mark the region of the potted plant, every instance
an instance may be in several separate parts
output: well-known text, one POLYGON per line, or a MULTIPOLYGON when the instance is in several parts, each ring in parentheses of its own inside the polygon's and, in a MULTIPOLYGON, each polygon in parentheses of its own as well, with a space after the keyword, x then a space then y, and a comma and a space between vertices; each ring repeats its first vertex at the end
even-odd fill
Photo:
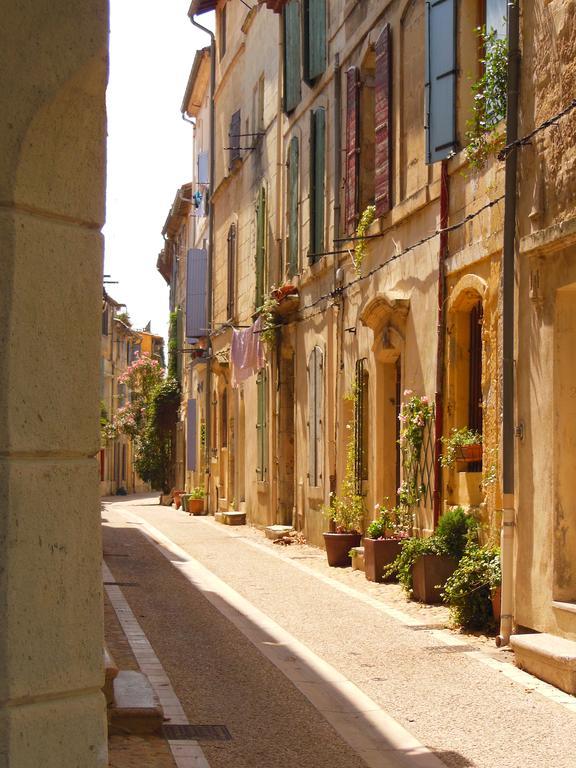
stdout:
POLYGON ((190 492, 186 496, 186 511, 192 515, 199 515, 203 514, 205 493, 204 487, 200 486, 196 487, 193 487, 190 492))
POLYGON ((453 622, 459 626, 472 629, 485 629, 500 619, 499 596, 501 577, 500 552, 499 547, 483 546, 471 542, 467 546, 456 570, 446 582, 442 595, 443 601, 449 605, 453 622))
POLYGON ((479 432, 468 427, 464 427, 459 429, 455 428, 452 429, 449 437, 442 437, 442 443, 444 447, 441 459, 441 463, 443 467, 447 467, 451 466, 458 461, 471 462, 478 462, 482 460, 482 436, 479 432))
POLYGON ((405 541, 396 560, 384 569, 384 577, 396 575, 400 583, 411 598, 418 601, 428 603, 441 603, 441 590, 446 581, 455 571, 469 541, 474 540, 478 526, 477 522, 460 507, 455 507, 450 509, 441 517, 436 530, 430 538, 413 538, 405 541))
POLYGON ((411 533, 413 523, 411 511, 406 507, 400 505, 390 510, 376 503, 375 508, 379 516, 370 523, 366 530, 364 541, 365 574, 367 579, 374 582, 381 582, 385 580, 384 573, 384 568, 394 561, 399 554, 403 542, 411 533))
POLYGON ((323 534, 329 565, 333 567, 346 567, 351 565, 350 551, 355 547, 360 546, 362 536, 361 532, 364 514, 363 498, 353 493, 349 495, 332 496, 330 507, 323 509, 324 514, 333 524, 335 531, 325 532, 323 534))

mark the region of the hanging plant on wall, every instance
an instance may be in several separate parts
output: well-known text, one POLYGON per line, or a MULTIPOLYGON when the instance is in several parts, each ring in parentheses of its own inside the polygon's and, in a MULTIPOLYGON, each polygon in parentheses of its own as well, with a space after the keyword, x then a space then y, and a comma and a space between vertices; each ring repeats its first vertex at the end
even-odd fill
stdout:
POLYGON ((503 147, 504 135, 497 130, 498 123, 506 116, 508 44, 507 38, 499 38, 493 29, 487 32, 485 27, 476 29, 486 55, 481 61, 483 68, 483 75, 471 86, 474 97, 473 116, 467 123, 466 141, 467 145, 465 151, 470 167, 475 170, 480 170, 485 164, 489 156, 496 153, 503 147))
POLYGON ((366 250, 365 236, 369 228, 376 218, 376 209, 375 205, 368 205, 362 214, 356 230, 356 238, 362 238, 356 241, 352 258, 355 271, 359 277, 361 269, 366 250))

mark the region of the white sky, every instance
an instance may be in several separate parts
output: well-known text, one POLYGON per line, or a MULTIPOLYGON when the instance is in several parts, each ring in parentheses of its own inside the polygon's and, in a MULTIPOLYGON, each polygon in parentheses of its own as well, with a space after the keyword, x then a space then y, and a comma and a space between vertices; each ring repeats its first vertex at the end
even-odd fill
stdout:
MULTIPOLYGON (((107 94, 108 124, 107 219, 104 231, 106 240, 104 272, 119 284, 106 285, 107 292, 117 301, 126 303, 134 327, 142 329, 151 319, 153 332, 166 335, 169 309, 168 288, 156 269, 157 256, 163 245, 161 231, 177 189, 191 178, 192 127, 181 119, 180 108, 196 49, 209 44, 209 36, 194 27, 186 16, 191 0, 111 0, 110 77, 107 94)), ((199 18, 202 23, 211 22, 212 13, 199 18)))

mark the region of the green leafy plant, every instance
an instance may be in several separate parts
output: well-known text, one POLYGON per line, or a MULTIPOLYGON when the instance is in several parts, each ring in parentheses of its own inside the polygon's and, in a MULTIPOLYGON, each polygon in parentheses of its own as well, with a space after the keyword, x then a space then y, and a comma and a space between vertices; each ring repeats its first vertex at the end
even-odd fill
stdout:
POLYGON ((491 593, 501 582, 500 550, 496 547, 479 546, 475 543, 469 543, 466 548, 456 571, 446 582, 442 595, 444 602, 449 605, 452 621, 457 625, 465 628, 478 629, 489 627, 494 621, 491 599, 491 593))
POLYGON ((178 311, 176 310, 171 312, 169 317, 168 340, 168 366, 167 373, 170 378, 177 378, 178 364, 177 365, 178 347, 177 331, 178 323, 178 311))
POLYGON ((482 435, 478 432, 468 427, 464 427, 459 429, 453 428, 449 436, 440 438, 444 449, 440 460, 443 467, 451 467, 456 461, 459 454, 459 449, 465 446, 476 445, 482 444, 482 435))
POLYGON ((278 308, 278 300, 273 294, 275 290, 274 287, 270 294, 265 297, 263 305, 260 309, 261 327, 260 336, 261 340, 269 349, 275 347, 277 336, 277 322, 275 310, 278 308))
POLYGON ((360 275, 361 268, 366 250, 366 242, 364 238, 369 228, 374 221, 376 216, 376 209, 375 205, 368 205, 362 214, 359 221, 356 231, 357 240, 354 248, 354 252, 352 258, 355 271, 357 275, 360 275))
POLYGON ((455 507, 446 511, 440 519, 437 529, 430 538, 410 538, 403 543, 400 553, 393 563, 385 567, 384 574, 386 578, 397 576, 398 580, 408 595, 412 593, 412 571, 414 564, 419 557, 429 554, 452 557, 457 560, 461 558, 468 544, 477 538, 478 522, 460 507, 455 507))
POLYGON ((196 500, 205 498, 205 490, 203 486, 196 486, 198 487, 193 487, 187 495, 189 499, 192 499, 196 500))
POLYGON ((467 145, 465 151, 470 167, 475 170, 481 169, 485 164, 489 156, 498 152, 503 145, 503 135, 497 131, 496 126, 506 116, 508 40, 497 36, 496 31, 492 29, 488 31, 483 27, 479 27, 477 32, 484 49, 485 55, 481 61, 483 68, 482 75, 472 86, 474 98, 473 115, 467 123, 466 141, 467 145))
MULTIPOLYGON (((346 425, 350 435, 347 443, 345 471, 339 495, 331 494, 330 506, 323 508, 323 515, 334 522, 337 532, 358 532, 362 531, 365 510, 362 497, 356 493, 356 478, 355 474, 356 458, 356 445, 354 423, 346 425)), ((355 403, 357 395, 355 386, 344 398, 355 403)), ((354 413, 358 410, 354 407, 354 413)))
POLYGON ((366 530, 366 536, 371 539, 401 539, 406 538, 410 535, 413 525, 413 516, 410 510, 404 506, 399 506, 389 509, 385 505, 376 504, 375 509, 379 516, 369 524, 366 530))
POLYGON ((421 480, 420 462, 425 431, 432 419, 434 414, 433 406, 426 396, 415 395, 412 390, 406 389, 403 396, 409 398, 402 404, 399 417, 400 423, 400 445, 402 461, 403 481, 398 490, 399 505, 411 511, 418 505, 426 489, 421 480))

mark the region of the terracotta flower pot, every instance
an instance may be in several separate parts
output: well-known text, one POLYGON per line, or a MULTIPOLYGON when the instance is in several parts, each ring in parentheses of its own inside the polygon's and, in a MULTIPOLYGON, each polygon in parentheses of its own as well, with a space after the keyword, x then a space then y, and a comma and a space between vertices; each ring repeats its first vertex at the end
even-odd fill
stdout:
POLYGON ((348 553, 352 548, 361 545, 362 534, 352 533, 334 533, 326 532, 323 533, 328 560, 328 564, 332 567, 346 567, 351 566, 351 559, 348 553))
POLYGON ((441 592, 446 581, 453 574, 459 562, 454 558, 432 554, 427 554, 419 557, 415 562, 412 569, 412 578, 413 584, 412 599, 429 604, 441 603, 441 592))
POLYGON ((384 567, 392 563, 399 553, 401 549, 402 541, 397 539, 373 539, 365 537, 364 542, 365 576, 368 580, 381 583, 385 580, 383 574, 384 567))
POLYGON ((461 461, 472 462, 478 462, 482 461, 482 443, 477 444, 463 445, 458 447, 457 452, 457 459, 461 461))
POLYGON ((188 498, 186 504, 187 508, 187 512, 192 515, 202 515, 204 510, 204 498, 196 499, 188 498))

